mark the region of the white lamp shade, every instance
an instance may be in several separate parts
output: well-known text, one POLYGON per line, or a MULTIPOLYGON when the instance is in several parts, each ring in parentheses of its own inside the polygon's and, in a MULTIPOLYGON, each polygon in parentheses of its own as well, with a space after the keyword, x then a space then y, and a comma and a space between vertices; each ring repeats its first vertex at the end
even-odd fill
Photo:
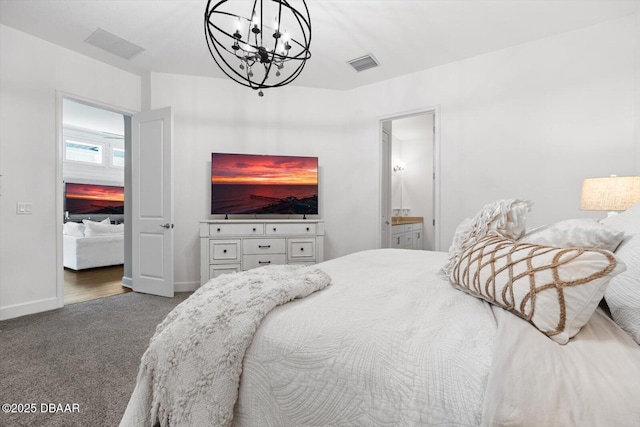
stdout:
POLYGON ((581 200, 581 210, 607 211, 623 211, 635 204, 640 202, 640 176, 609 176, 611 177, 588 178, 583 181, 581 200))

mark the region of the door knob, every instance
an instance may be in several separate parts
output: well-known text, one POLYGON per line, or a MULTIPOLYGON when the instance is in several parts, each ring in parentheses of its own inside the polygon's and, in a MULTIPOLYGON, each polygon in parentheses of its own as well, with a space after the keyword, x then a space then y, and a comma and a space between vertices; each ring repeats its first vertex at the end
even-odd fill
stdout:
POLYGON ((167 223, 165 224, 159 225, 162 227, 167 229, 172 228, 174 228, 174 224, 167 223))

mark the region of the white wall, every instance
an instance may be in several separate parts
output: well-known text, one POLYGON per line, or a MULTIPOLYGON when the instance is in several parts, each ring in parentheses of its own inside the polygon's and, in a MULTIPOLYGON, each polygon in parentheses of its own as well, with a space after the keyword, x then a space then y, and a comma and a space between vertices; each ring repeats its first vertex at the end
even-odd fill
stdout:
MULTIPOLYGON (((616 174, 631 174, 638 171, 637 152, 640 141, 637 130, 639 116, 633 111, 639 96, 636 87, 640 83, 636 62, 638 45, 637 16, 628 16, 584 29, 517 46, 350 91, 353 131, 352 143, 364 151, 374 150, 378 135, 377 118, 440 105, 441 159, 441 250, 447 250, 456 226, 465 217, 473 216, 484 204, 500 198, 520 197, 532 200, 535 204, 529 218, 532 226, 567 218, 602 215, 579 211, 579 199, 582 180, 586 177, 616 174)), ((374 199, 379 188, 372 184, 367 199, 374 199)))
POLYGON ((635 175, 640 175, 640 42, 637 41, 640 40, 640 11, 637 11, 635 18, 635 33, 634 37, 636 41, 635 52, 635 126, 635 175))
MULTIPOLYGON (((640 173, 640 43, 639 14, 345 92, 289 87, 266 92, 264 97, 226 80, 152 73, 144 92, 152 108, 172 105, 174 114, 175 279, 180 288, 199 281, 198 221, 208 218, 209 190, 209 155, 213 151, 307 155, 320 157, 320 216, 326 220, 326 258, 331 258, 363 249, 374 248, 379 245, 380 157, 379 118, 440 105, 442 250, 447 248, 456 225, 491 200, 507 197, 522 197, 535 201, 529 222, 533 225, 574 217, 599 215, 578 211, 581 180, 589 176, 640 173)), ((32 311, 55 307, 56 145, 56 89, 130 110, 139 110, 143 90, 140 78, 0 25, 0 172, 3 176, 0 200, 0 317, 9 317, 32 311), (34 202, 33 216, 16 215, 15 206, 18 201, 34 202)))
POLYGON ((58 145, 56 138, 56 90, 95 100, 130 110, 138 110, 140 106, 140 78, 136 76, 4 26, 0 25, 0 169, 2 182, 0 203, 0 319, 57 307, 56 284, 56 237, 58 209, 63 209, 56 204, 56 187, 60 173, 57 169, 56 156, 58 145), (16 202, 33 202, 33 215, 16 215, 16 202))
MULTIPOLYGON (((397 171, 393 170, 391 176, 391 198, 392 216, 402 216, 402 207, 407 204, 404 198, 403 184, 404 180, 404 170, 399 170, 397 171)), ((407 162, 403 156, 402 141, 392 134, 391 141, 391 155, 392 159, 391 162, 393 169, 401 162, 407 162)))
POLYGON ((377 246, 376 223, 360 224, 363 216, 374 218, 377 214, 377 193, 370 201, 367 188, 371 181, 377 182, 377 149, 374 143, 371 150, 364 152, 349 139, 348 111, 345 106, 346 92, 292 87, 267 90, 262 98, 254 92, 228 80, 153 73, 151 77, 151 108, 171 106, 173 114, 173 155, 175 280, 179 289, 188 288, 191 284, 199 283, 199 248, 198 231, 199 221, 210 219, 210 157, 212 152, 271 154, 314 156, 319 157, 319 217, 326 221, 325 257, 330 258, 377 246))

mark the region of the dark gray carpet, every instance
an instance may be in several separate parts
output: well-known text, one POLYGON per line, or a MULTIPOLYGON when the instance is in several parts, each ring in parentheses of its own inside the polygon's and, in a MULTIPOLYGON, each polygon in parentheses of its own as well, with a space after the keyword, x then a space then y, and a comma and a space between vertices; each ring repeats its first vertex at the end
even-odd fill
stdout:
POLYGON ((66 306, 61 309, 0 322, 0 404, 36 404, 36 414, 10 413, 0 412, 0 426, 107 426, 112 427, 118 425, 135 385, 139 362, 156 327, 174 307, 191 293, 179 293, 172 299, 135 293, 120 295, 66 306), (50 413, 50 403, 56 404, 55 409, 64 409, 64 405, 78 404, 79 412, 50 413))

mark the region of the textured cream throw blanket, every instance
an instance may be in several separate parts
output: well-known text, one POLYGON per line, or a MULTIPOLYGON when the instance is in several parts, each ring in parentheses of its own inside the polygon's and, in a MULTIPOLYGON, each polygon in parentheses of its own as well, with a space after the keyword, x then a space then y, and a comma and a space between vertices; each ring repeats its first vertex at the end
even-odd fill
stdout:
POLYGON ((125 426, 152 426, 158 421, 162 427, 197 426, 227 426, 231 424, 245 352, 264 316, 276 306, 308 295, 327 286, 330 282, 330 277, 317 268, 291 265, 263 267, 236 274, 223 275, 208 282, 172 311, 157 328, 148 348, 142 358, 136 386, 120 425, 125 426))

